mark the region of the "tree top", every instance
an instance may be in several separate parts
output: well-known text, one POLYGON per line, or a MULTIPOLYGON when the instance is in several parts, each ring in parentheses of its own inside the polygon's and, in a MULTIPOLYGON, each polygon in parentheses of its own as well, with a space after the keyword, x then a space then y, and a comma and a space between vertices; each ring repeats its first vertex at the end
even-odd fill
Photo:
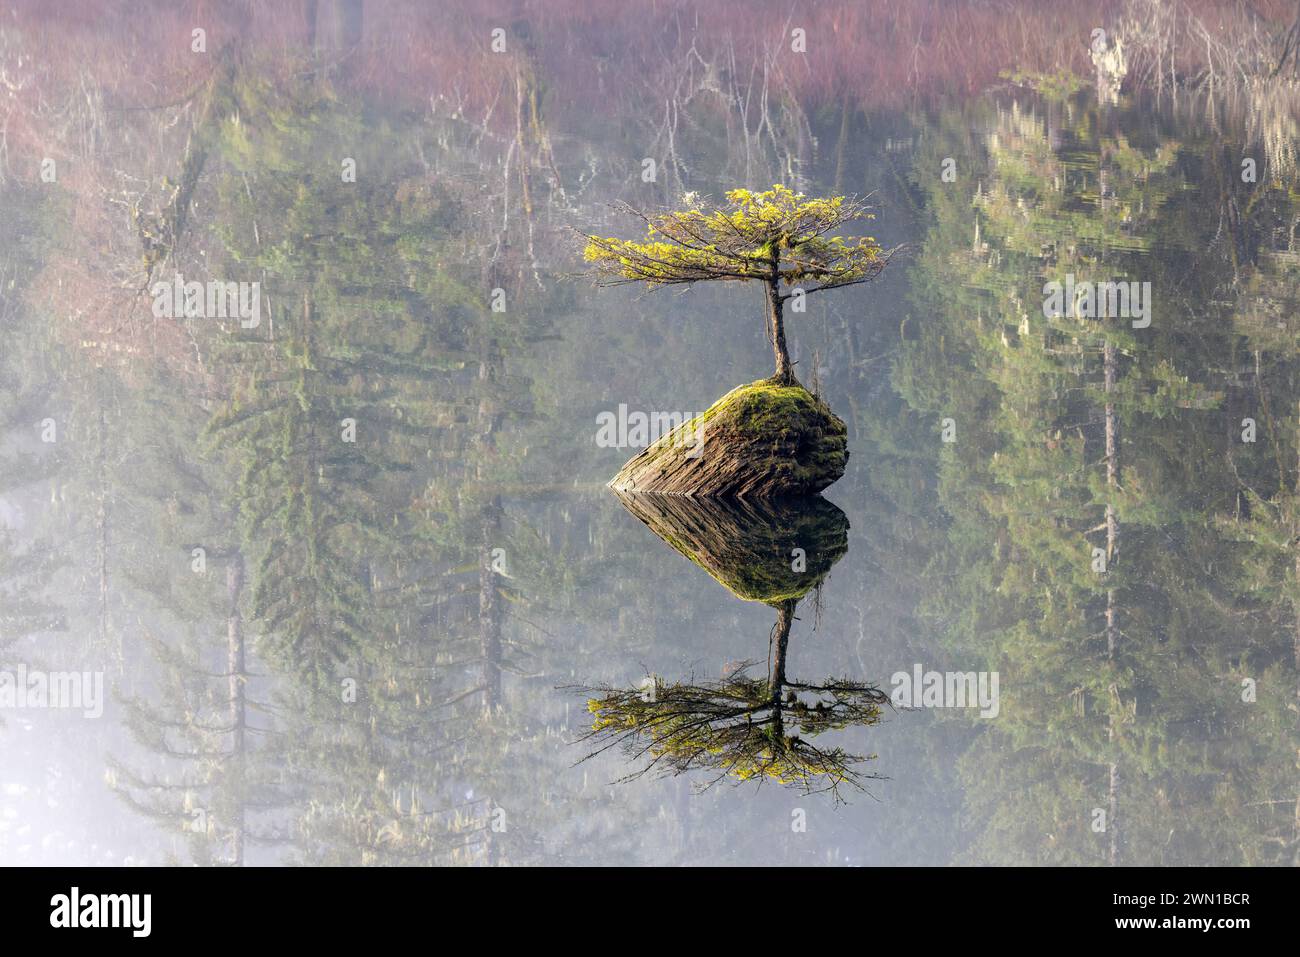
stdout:
POLYGON ((648 230, 644 241, 585 235, 584 259, 591 264, 598 286, 643 282, 654 286, 712 280, 753 280, 790 285, 810 283, 807 292, 871 281, 882 271, 889 257, 874 237, 826 236, 830 232, 853 220, 874 218, 863 199, 847 197, 809 198, 778 183, 767 191, 730 190, 723 205, 692 204, 684 209, 647 214, 624 203, 619 207, 643 220, 648 230))

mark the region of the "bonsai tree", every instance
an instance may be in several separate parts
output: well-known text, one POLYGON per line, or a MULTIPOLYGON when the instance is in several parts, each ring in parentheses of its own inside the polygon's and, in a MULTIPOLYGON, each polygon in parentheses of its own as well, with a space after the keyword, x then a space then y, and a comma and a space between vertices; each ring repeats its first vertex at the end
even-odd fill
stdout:
POLYGON ((644 242, 586 235, 585 260, 593 265, 599 286, 641 282, 654 286, 717 280, 761 282, 766 295, 766 330, 773 348, 776 367, 774 381, 782 385, 797 384, 784 333, 784 303, 800 290, 805 294, 867 282, 879 276, 889 257, 873 237, 848 238, 826 235, 849 221, 871 217, 863 200, 842 197, 810 199, 779 184, 760 194, 739 188, 726 193, 727 205, 710 208, 697 207, 649 215, 624 204, 621 208, 643 219, 649 230, 644 242))

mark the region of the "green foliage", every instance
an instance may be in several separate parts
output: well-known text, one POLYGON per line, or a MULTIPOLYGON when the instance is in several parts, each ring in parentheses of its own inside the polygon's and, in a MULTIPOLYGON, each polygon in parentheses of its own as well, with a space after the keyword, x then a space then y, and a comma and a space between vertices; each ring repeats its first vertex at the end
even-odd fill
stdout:
POLYGON ((937 552, 927 573, 946 583, 924 605, 953 647, 1006 675, 1001 715, 961 762, 972 788, 997 797, 970 807, 981 832, 970 859, 1008 863, 1071 864, 1180 859, 1168 843, 1169 814, 1195 835, 1180 843, 1197 861, 1257 858, 1255 837, 1231 849, 1210 835, 1223 825, 1222 797, 1266 794, 1246 753, 1272 749, 1267 724, 1239 700, 1239 674, 1280 666, 1290 655, 1289 612, 1264 604, 1282 593, 1259 586, 1293 577, 1292 556, 1277 552, 1268 573, 1258 560, 1285 537, 1251 527, 1284 513, 1235 488, 1262 459, 1244 452, 1220 409, 1247 406, 1229 357, 1243 355, 1226 290, 1250 310, 1251 296, 1231 276, 1240 264, 1214 248, 1219 212, 1186 187, 1212 145, 1137 132, 1135 117, 1105 124, 1094 105, 1049 98, 1047 103, 995 107, 984 144, 936 141, 918 163, 923 170, 961 149, 976 149, 982 161, 973 191, 954 199, 950 185, 927 183, 936 219, 919 260, 914 297, 931 320, 910 336, 893 381, 919 412, 960 422, 959 440, 941 453, 938 494, 947 514, 949 548, 937 552), (1135 330, 1121 317, 1099 320, 1043 315, 1038 290, 1070 273, 1081 282, 1120 279, 1151 282, 1156 305, 1149 329, 1135 330), (1088 808, 1108 808, 1113 768, 1119 817, 1101 837, 1089 828, 1088 808), (1248 499, 1252 520, 1204 517, 1248 499), (1240 745, 1237 752, 1205 745, 1208 728, 1240 745), (1091 565, 1098 546, 1108 561, 1103 574, 1091 565), (1112 452, 1105 441, 1108 418, 1118 435, 1112 452))
POLYGON ((610 237, 587 236, 583 256, 607 285, 641 281, 653 286, 712 280, 784 282, 787 286, 815 282, 817 289, 865 282, 879 275, 888 258, 873 237, 850 239, 825 234, 852 220, 870 217, 862 203, 842 196, 810 199, 779 184, 759 194, 741 188, 727 192, 725 206, 691 209, 646 216, 647 238, 643 243, 610 237))

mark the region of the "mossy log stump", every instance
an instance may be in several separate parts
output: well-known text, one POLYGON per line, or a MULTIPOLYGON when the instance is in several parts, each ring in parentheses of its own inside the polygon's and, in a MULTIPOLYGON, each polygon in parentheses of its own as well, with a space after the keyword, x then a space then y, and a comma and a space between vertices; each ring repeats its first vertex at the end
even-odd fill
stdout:
POLYGON ((814 495, 838 480, 844 472, 848 455, 845 425, 827 404, 796 383, 786 385, 770 379, 738 387, 721 398, 703 414, 670 431, 626 463, 609 484, 616 491, 699 497, 724 497, 762 499, 814 495))

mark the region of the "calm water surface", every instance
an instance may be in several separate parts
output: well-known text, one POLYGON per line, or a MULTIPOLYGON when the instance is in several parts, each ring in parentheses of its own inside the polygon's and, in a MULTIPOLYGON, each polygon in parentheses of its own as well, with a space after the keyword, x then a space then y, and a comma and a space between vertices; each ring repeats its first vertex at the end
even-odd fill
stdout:
MULTIPOLYGON (((1294 853, 1297 615, 1300 209, 1293 123, 1247 110, 1209 120, 1205 111, 1011 86, 910 111, 862 110, 851 90, 760 138, 741 135, 726 109, 692 101, 670 153, 648 120, 527 112, 544 79, 513 74, 501 89, 505 125, 457 114, 449 94, 399 109, 339 69, 295 76, 253 55, 228 58, 179 104, 144 109, 106 81, 71 121, 98 145, 61 158, 54 184, 14 161, 0 184, 0 657, 11 691, 34 673, 86 673, 95 706, 0 708, 0 861, 7 863, 1289 864, 1294 853), (756 289, 596 290, 579 280, 570 227, 633 237, 638 223, 606 205, 619 198, 650 207, 776 181, 816 194, 873 193, 879 218, 861 227, 900 251, 879 282, 814 298, 787 322, 800 374, 849 424, 849 470, 820 503, 756 508, 624 503, 602 486, 635 450, 598 441, 603 416, 693 415, 771 368, 756 289), (153 282, 257 282, 258 320, 169 314, 153 282), (1134 282, 1128 314, 1100 318, 1051 314, 1045 283, 1134 282), (997 693, 981 704, 907 690, 924 673, 997 693), (786 682, 775 706, 766 691, 776 654, 786 682), (642 157, 657 157, 656 181, 642 181, 642 157), (1242 156, 1256 159, 1256 181, 1242 182, 1242 156)), ((34 39, 6 33, 6 57, 34 39)))

